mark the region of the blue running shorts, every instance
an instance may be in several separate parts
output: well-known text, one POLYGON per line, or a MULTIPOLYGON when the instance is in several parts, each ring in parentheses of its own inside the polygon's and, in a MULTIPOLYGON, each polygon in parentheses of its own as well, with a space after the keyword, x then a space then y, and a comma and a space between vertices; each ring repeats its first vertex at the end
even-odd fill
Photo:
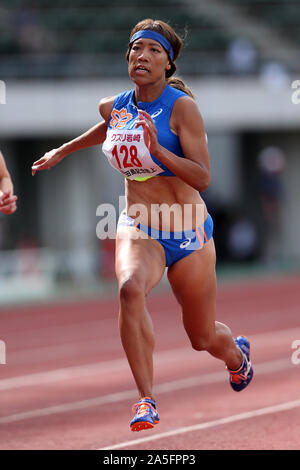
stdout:
POLYGON ((121 214, 119 218, 117 231, 123 226, 134 226, 147 234, 152 238, 156 240, 163 246, 166 258, 166 266, 168 267, 197 250, 202 248, 205 243, 209 241, 213 234, 213 221, 209 213, 204 223, 200 226, 194 229, 180 232, 168 232, 155 229, 139 223, 136 224, 135 220, 127 215, 125 209, 121 214))

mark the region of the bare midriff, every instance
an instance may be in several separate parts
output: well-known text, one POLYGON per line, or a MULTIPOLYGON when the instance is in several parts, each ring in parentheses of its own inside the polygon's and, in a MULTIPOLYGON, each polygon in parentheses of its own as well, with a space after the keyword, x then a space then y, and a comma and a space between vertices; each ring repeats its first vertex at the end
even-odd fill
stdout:
POLYGON ((125 191, 127 215, 135 219, 140 223, 159 230, 174 232, 189 230, 194 229, 203 224, 207 217, 207 211, 206 206, 198 191, 187 184, 179 178, 175 176, 157 176, 142 182, 136 181, 125 180, 125 191))

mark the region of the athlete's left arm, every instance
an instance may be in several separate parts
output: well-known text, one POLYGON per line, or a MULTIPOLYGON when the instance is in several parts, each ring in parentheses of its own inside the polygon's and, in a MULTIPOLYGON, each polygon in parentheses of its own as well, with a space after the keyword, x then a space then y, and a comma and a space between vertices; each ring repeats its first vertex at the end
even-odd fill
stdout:
MULTIPOLYGON (((195 101, 189 97, 182 97, 175 102, 172 112, 170 123, 172 130, 178 135, 185 158, 179 157, 160 145, 155 137, 157 133, 154 123, 148 127, 150 131, 148 138, 152 141, 150 145, 152 154, 156 157, 176 175, 188 184, 200 192, 204 191, 210 185, 210 165, 204 125, 201 115, 195 101)), ((144 118, 146 118, 146 113, 142 112, 144 118)), ((147 115, 148 119, 144 119, 149 122, 150 116, 147 115)))

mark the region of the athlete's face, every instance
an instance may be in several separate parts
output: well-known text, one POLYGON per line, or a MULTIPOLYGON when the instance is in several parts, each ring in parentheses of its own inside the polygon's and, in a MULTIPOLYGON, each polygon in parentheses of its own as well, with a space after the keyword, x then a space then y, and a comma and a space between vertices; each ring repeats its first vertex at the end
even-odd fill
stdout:
POLYGON ((170 69, 171 67, 167 53, 160 43, 152 39, 140 38, 134 42, 129 53, 128 66, 129 77, 137 84, 144 84, 154 82, 165 77, 166 70, 170 69))

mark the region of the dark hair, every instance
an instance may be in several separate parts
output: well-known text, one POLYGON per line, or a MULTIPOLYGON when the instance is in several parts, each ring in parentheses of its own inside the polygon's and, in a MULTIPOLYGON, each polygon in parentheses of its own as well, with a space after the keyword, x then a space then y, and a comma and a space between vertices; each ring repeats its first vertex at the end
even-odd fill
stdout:
MULTIPOLYGON (((174 52, 174 56, 173 60, 169 59, 171 67, 166 73, 167 83, 171 86, 180 90, 184 92, 193 98, 194 97, 190 89, 186 85, 183 80, 177 77, 172 77, 176 70, 176 66, 175 61, 178 57, 181 51, 183 43, 182 39, 181 39, 170 25, 160 20, 146 19, 136 24, 132 30, 130 34, 130 40, 137 31, 143 30, 147 30, 154 31, 162 35, 168 40, 172 47, 174 52)), ((128 61, 131 48, 132 44, 129 43, 127 52, 126 53, 126 60, 128 61)))

